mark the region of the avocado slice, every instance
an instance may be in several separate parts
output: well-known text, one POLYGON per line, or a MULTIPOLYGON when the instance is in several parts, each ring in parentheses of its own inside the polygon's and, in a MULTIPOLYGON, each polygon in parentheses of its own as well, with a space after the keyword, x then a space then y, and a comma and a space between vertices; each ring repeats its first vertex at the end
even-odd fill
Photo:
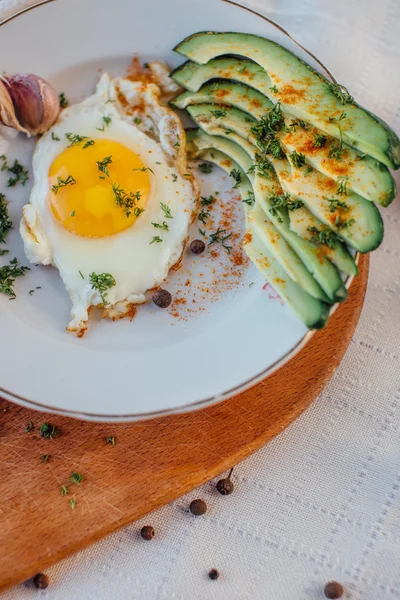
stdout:
POLYGON ((225 81, 206 84, 197 92, 193 92, 187 91, 183 92, 170 101, 170 104, 176 108, 184 109, 191 105, 204 103, 213 104, 228 104, 238 108, 246 112, 254 118, 259 119, 274 106, 265 96, 258 91, 241 84, 225 81))
MULTIPOLYGON (((372 203, 357 195, 351 193, 335 198, 336 183, 312 168, 305 177, 305 167, 297 168, 285 158, 279 159, 272 157, 268 157, 276 172, 279 182, 285 191, 295 198, 304 202, 309 210, 326 226, 330 228, 350 246, 363 253, 373 250, 381 243, 383 236, 383 223, 379 212, 372 203)), ((215 114, 207 114, 204 118, 204 112, 195 104, 187 109, 193 119, 206 133, 227 137, 242 147, 251 157, 255 161, 257 148, 244 138, 234 132, 234 120, 226 119, 228 114, 225 110, 215 114)))
MULTIPOLYGON (((301 127, 293 127, 291 132, 283 130, 276 132, 276 136, 282 142, 289 152, 297 151, 303 153, 307 164, 339 183, 344 177, 348 188, 366 199, 387 207, 396 195, 396 184, 387 167, 373 158, 362 155, 349 146, 344 145, 344 151, 340 160, 330 156, 330 150, 336 142, 327 135, 323 147, 315 147, 313 143, 317 135, 321 136, 321 131, 312 127, 306 130, 301 127)), ((215 103, 224 104, 224 109, 232 119, 231 129, 243 137, 250 137, 252 126, 274 106, 255 90, 244 91, 244 86, 227 81, 207 85, 197 92, 184 92, 171 102, 176 108, 184 108, 196 104, 202 105, 215 103)), ((294 122, 290 115, 283 113, 286 125, 291 129, 290 124, 294 122)), ((215 107, 211 106, 208 111, 215 111, 215 107)), ((208 113, 204 106, 204 114, 208 113)))
POLYGON ((174 48, 177 52, 200 64, 204 64, 218 56, 232 54, 249 58, 264 68, 270 78, 275 91, 271 92, 274 102, 280 101, 283 108, 295 116, 308 121, 323 131, 338 139, 343 135, 343 141, 389 166, 396 169, 400 167, 400 140, 390 127, 373 114, 356 104, 350 96, 340 95, 340 86, 335 86, 292 53, 275 42, 253 34, 230 32, 200 32, 187 38, 174 48), (339 117, 346 116, 343 120, 339 130, 339 117))
POLYGON ((357 275, 358 271, 356 263, 344 244, 335 235, 329 235, 327 239, 329 243, 317 242, 318 232, 323 232, 327 230, 322 223, 315 217, 310 212, 305 206, 303 206, 289 213, 290 224, 290 229, 303 238, 307 240, 312 240, 320 247, 322 252, 330 261, 334 263, 339 270, 349 275, 357 275))
MULTIPOLYGON (((336 140, 322 134, 320 130, 310 126, 303 127, 287 113, 283 113, 285 121, 285 127, 275 133, 290 153, 295 151, 303 153, 307 163, 321 173, 339 182, 345 178, 347 187, 364 198, 387 207, 396 195, 396 183, 387 167, 370 156, 364 156, 349 146, 345 146, 340 160, 331 155, 331 150, 336 144, 336 140), (315 140, 320 146, 314 145, 315 140)), ((235 119, 237 127, 243 127, 242 131, 235 129, 236 133, 245 137, 249 137, 251 128, 256 122, 251 120, 249 115, 239 111, 243 107, 247 113, 251 107, 251 100, 258 99, 256 95, 251 95, 241 99, 241 106, 233 90, 235 83, 227 82, 227 89, 226 104, 232 104, 229 99, 235 100, 235 106, 225 106, 224 109, 232 119, 235 119)), ((229 59, 230 63, 234 63, 235 59, 229 59)), ((239 66, 241 61, 236 60, 239 66)), ((210 107, 210 112, 214 109, 210 107)))
MULTIPOLYGON (((342 301, 347 297, 347 291, 335 266, 323 256, 319 248, 311 242, 303 239, 290 230, 290 222, 286 210, 277 215, 275 211, 271 212, 272 205, 268 199, 271 194, 279 193, 281 189, 278 181, 272 172, 270 179, 261 178, 256 174, 252 173, 250 177, 256 199, 267 216, 282 236, 287 240, 326 294, 331 302, 342 301)), ((220 150, 238 163, 247 174, 253 163, 248 153, 231 140, 199 132, 198 136, 192 140, 199 150, 211 149, 220 150)))
POLYGON ((193 62, 189 61, 178 67, 170 73, 170 77, 187 90, 197 92, 203 84, 212 79, 227 79, 237 81, 254 88, 266 96, 270 93, 271 81, 265 70, 256 63, 248 60, 226 57, 211 60, 205 64, 200 65, 193 62))
POLYGON ((306 326, 310 329, 320 329, 324 327, 329 316, 329 306, 317 299, 311 296, 296 282, 287 277, 286 273, 274 257, 268 251, 257 236, 257 234, 251 230, 247 240, 245 240, 244 248, 249 257, 266 279, 270 283, 280 296, 291 308, 306 326))
MULTIPOLYGON (((243 247, 251 260, 280 296, 307 327, 318 329, 324 327, 329 315, 329 306, 306 292, 302 286, 288 276, 286 269, 282 265, 281 257, 274 244, 270 246, 265 243, 266 239, 255 230, 254 223, 249 223, 246 216, 253 210, 246 202, 251 195, 252 187, 248 178, 238 164, 229 157, 218 150, 205 150, 199 154, 199 158, 217 165, 229 173, 234 169, 240 173, 240 182, 239 191, 244 202, 246 218, 246 232, 243 242, 243 247)), ((276 229, 275 234, 279 235, 276 229)), ((289 251, 293 252, 290 246, 289 251)))

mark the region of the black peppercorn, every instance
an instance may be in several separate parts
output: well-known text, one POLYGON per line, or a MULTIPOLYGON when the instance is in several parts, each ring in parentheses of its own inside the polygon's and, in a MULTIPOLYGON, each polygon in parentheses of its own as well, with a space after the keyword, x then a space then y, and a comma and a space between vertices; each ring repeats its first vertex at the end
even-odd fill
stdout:
POLYGON ((154 537, 155 531, 153 527, 148 525, 143 527, 142 528, 140 532, 141 537, 146 540, 150 540, 154 537))
POLYGON ((162 289, 160 289, 153 293, 152 299, 155 305, 161 308, 166 308, 171 304, 172 300, 172 296, 169 291, 162 289))
POLYGON ((218 492, 222 495, 228 495, 232 493, 234 489, 234 485, 230 479, 226 478, 227 479, 222 479, 217 482, 217 487, 216 485, 218 492))
POLYGON ((205 249, 205 245, 204 241, 196 239, 197 240, 193 240, 190 245, 190 249, 193 254, 201 254, 205 249))
POLYGON ((219 578, 219 571, 216 569, 211 569, 208 574, 208 575, 211 580, 215 580, 219 578))
POLYGON ((224 478, 218 481, 216 487, 218 492, 222 495, 228 495, 232 493, 234 489, 234 487, 233 483, 230 478, 233 471, 233 467, 229 473, 227 478, 224 478))
POLYGON ((196 516, 200 516, 204 514, 207 510, 207 506, 205 501, 201 499, 195 499, 197 500, 193 500, 190 504, 190 511, 192 514, 196 516))
POLYGON ((324 591, 325 597, 331 600, 336 600, 342 597, 342 596, 344 592, 343 588, 341 584, 335 581, 331 581, 326 584, 324 591))
POLYGON ((34 584, 37 589, 45 589, 48 587, 49 583, 49 578, 46 574, 42 573, 39 573, 34 576, 33 581, 34 584))

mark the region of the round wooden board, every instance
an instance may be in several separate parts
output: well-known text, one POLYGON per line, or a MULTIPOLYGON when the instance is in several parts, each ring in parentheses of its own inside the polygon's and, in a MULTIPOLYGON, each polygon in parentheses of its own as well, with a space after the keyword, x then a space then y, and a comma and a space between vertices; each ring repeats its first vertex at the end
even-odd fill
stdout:
POLYGON ((0 591, 27 579, 32 575, 155 509, 184 494, 234 465, 264 445, 286 427, 310 405, 333 375, 345 352, 356 327, 363 304, 368 278, 369 257, 360 257, 359 274, 352 284, 348 300, 334 313, 327 328, 314 336, 302 351, 280 370, 255 387, 227 401, 203 410, 134 424, 118 425, 96 424, 38 413, 0 400, 0 463, 3 467, 0 482, 0 545, 2 549, 0 565, 0 591), (45 420, 59 427, 63 435, 53 440, 40 438, 38 428, 45 420), (72 470, 84 474, 82 486, 70 485, 70 496, 60 496, 60 485, 68 483, 72 470), (106 445, 106 436, 116 436, 116 446, 106 445), (73 496, 76 500, 76 508, 72 511, 68 500, 73 496), (24 432, 30 420, 35 428, 30 432, 24 432), (51 455, 47 463, 41 461, 42 454, 51 455))

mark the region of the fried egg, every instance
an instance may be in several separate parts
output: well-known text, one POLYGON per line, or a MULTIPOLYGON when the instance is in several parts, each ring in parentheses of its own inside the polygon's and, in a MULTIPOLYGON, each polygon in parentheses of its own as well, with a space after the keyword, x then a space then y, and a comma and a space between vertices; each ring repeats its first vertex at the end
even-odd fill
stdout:
POLYGON ((184 132, 178 117, 160 103, 161 89, 153 82, 112 79, 106 74, 101 77, 94 95, 62 111, 56 124, 38 141, 33 158, 34 183, 29 202, 24 208, 20 229, 28 259, 33 263, 56 266, 72 301, 71 320, 66 329, 82 335, 87 327, 89 309, 93 306, 104 306, 104 316, 114 319, 134 315, 134 305, 146 301, 146 292, 162 283, 172 266, 180 260, 185 244, 197 194, 197 186, 187 167, 184 132))

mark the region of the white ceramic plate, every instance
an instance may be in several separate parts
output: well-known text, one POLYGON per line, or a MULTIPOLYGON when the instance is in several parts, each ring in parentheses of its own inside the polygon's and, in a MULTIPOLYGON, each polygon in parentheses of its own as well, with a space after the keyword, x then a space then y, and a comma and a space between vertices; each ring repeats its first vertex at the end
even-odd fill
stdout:
MULTIPOLYGON (((27 276, 16 281, 17 299, 11 302, 4 296, 0 296, 0 329, 2 354, 0 362, 0 392, 5 398, 30 407, 95 420, 126 421, 202 407, 230 396, 252 385, 274 371, 296 353, 312 335, 270 291, 252 265, 234 265, 223 250, 219 249, 220 257, 185 255, 183 268, 170 276, 165 286, 181 301, 174 309, 162 311, 151 304, 141 307, 132 323, 123 320, 115 323, 95 319, 85 337, 80 340, 65 331, 70 308, 67 294, 55 269, 33 266, 27 276)), ((297 46, 284 32, 255 13, 222 0, 178 0, 149 0, 139 3, 128 0, 49 0, 0 24, 0 53, 3 68, 7 73, 30 72, 42 75, 74 102, 92 92, 101 70, 122 74, 136 52, 143 61, 163 60, 173 67, 183 62, 182 57, 173 53, 172 48, 187 35, 203 30, 247 31, 277 40, 317 67, 317 63, 297 46)), ((28 201, 29 191, 29 186, 6 191, 15 228, 8 237, 9 257, 16 256, 27 265, 18 229, 22 205, 28 201)), ((220 208, 234 204, 235 231, 239 230, 242 219, 240 202, 232 196, 231 185, 221 171, 204 177, 203 196, 220 189, 220 208)), ((3 128, 0 152, 29 166, 34 143, 3 128)), ((1 173, 0 190, 5 187, 5 178, 1 173)), ((198 221, 191 236, 198 237, 198 221)), ((7 263, 6 256, 1 258, 1 265, 7 263)))

